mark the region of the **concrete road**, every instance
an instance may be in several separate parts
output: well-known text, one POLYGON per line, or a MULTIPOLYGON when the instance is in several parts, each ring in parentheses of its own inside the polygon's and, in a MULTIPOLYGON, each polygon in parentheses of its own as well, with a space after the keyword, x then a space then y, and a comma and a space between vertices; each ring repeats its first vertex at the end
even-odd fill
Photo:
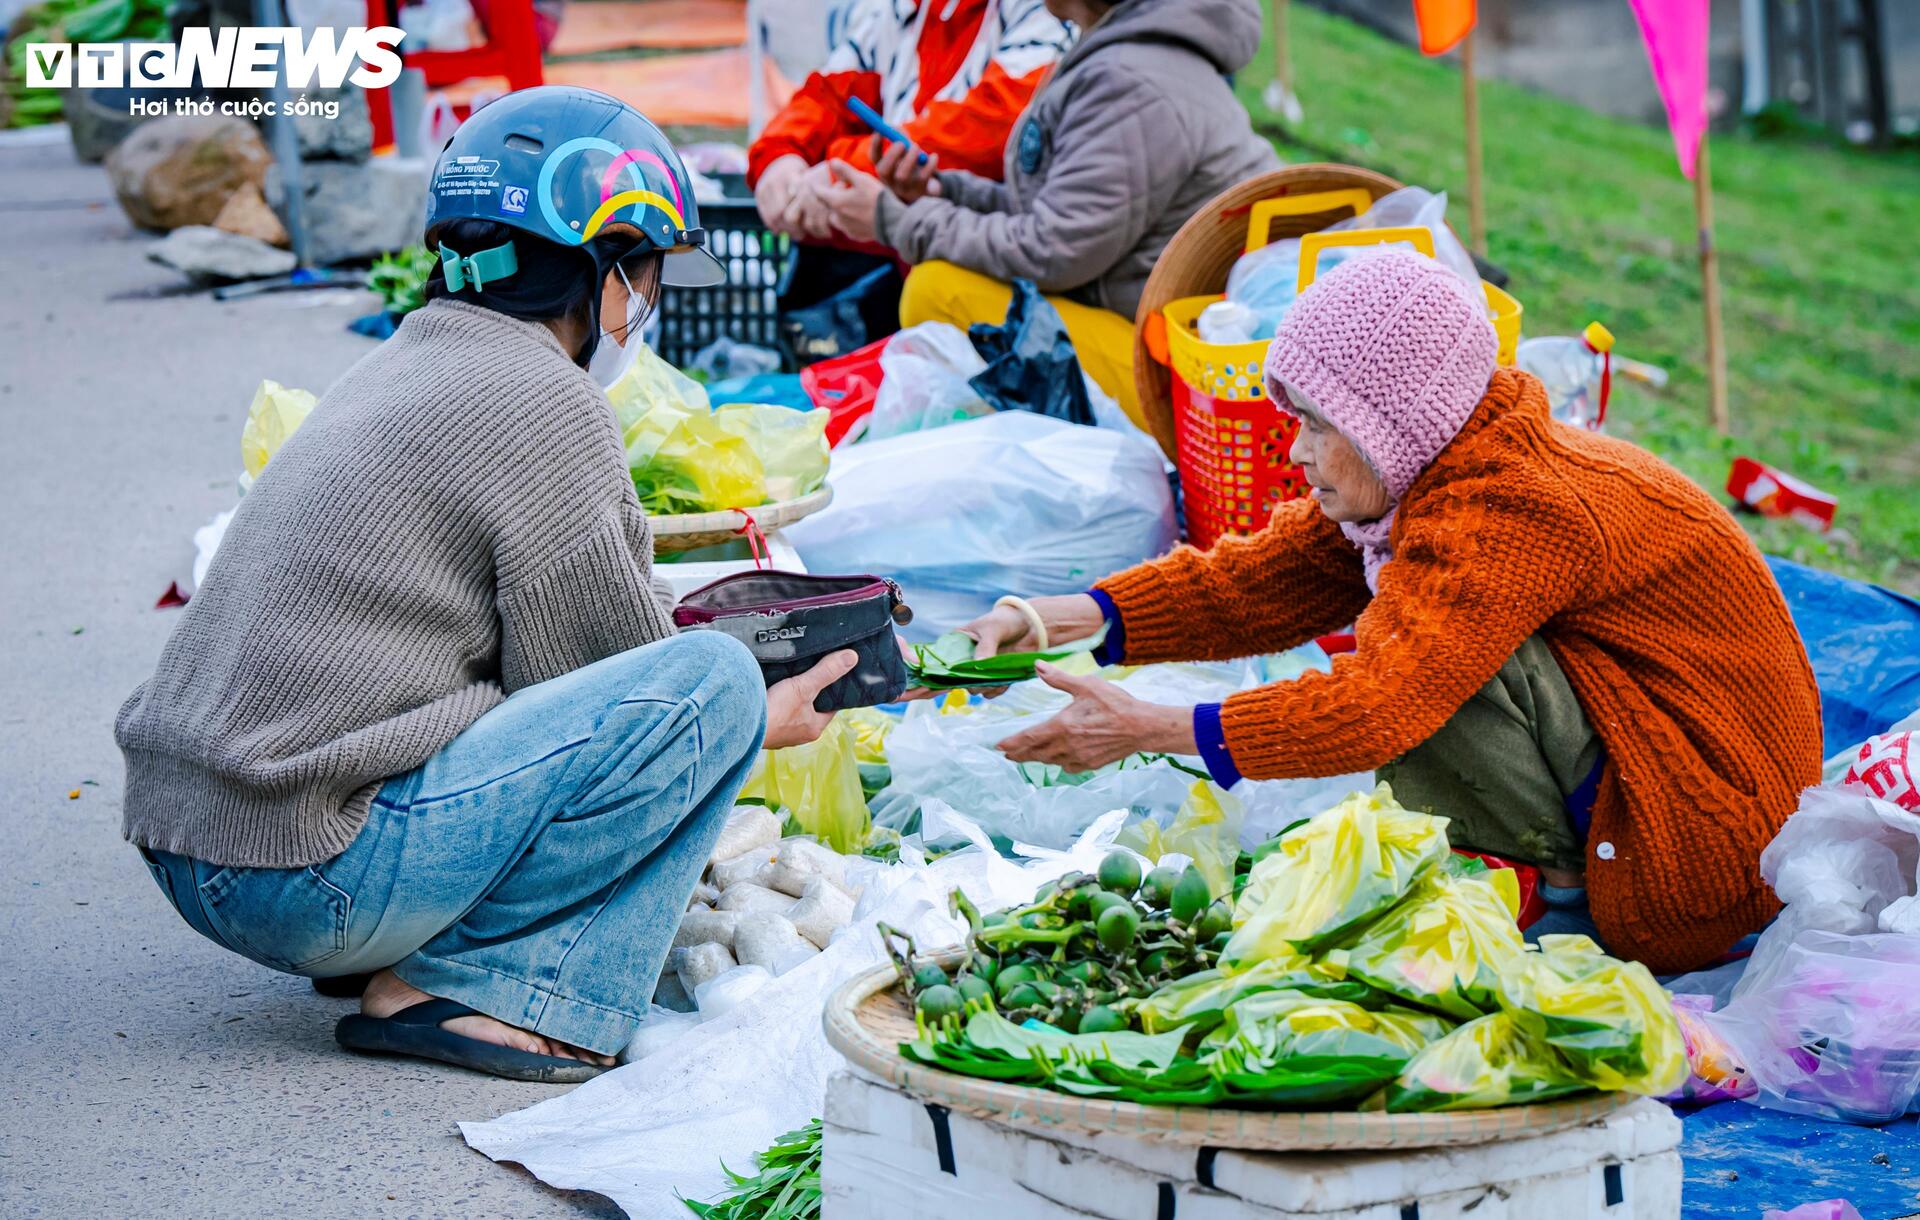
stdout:
POLYGON ((330 1028, 350 1004, 316 997, 305 980, 277 975, 201 940, 175 916, 120 833, 122 773, 110 726, 119 703, 149 672, 176 615, 153 607, 171 580, 189 580, 194 529, 234 503, 240 431, 253 388, 264 376, 319 392, 372 346, 343 327, 371 307, 371 295, 334 291, 217 304, 205 293, 178 295, 179 276, 146 260, 100 169, 76 163, 66 143, 0 133, 0 493, 5 495, 0 572, 0 1078, 0 1214, 9 1217, 244 1217, 619 1216, 600 1196, 563 1194, 465 1148, 453 1123, 514 1110, 560 1091, 411 1062, 362 1059, 336 1050, 330 1028))

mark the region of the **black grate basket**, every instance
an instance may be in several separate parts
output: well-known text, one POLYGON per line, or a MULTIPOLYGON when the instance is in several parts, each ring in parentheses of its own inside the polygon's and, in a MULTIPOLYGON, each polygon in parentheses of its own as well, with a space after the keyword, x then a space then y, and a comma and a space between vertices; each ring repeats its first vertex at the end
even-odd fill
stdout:
POLYGON ((751 199, 700 205, 699 214, 709 248, 727 269, 727 283, 704 289, 667 288, 660 306, 660 330, 656 351, 673 366, 686 368, 700 351, 722 336, 785 354, 777 329, 776 289, 790 248, 790 239, 766 229, 751 199))

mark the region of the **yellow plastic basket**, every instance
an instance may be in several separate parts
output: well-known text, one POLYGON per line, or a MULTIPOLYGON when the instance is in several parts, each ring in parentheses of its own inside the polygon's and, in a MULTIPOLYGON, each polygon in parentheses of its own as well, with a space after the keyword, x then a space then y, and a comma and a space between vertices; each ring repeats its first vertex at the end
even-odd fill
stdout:
MULTIPOLYGON (((1223 297, 1222 293, 1176 299, 1163 308, 1165 360, 1174 374, 1172 388, 1176 459, 1183 481, 1189 540, 1204 549, 1224 534, 1249 532, 1263 526, 1277 503, 1307 493, 1304 479, 1288 459, 1296 422, 1266 399, 1262 371, 1270 339, 1225 344, 1204 342, 1197 331, 1200 313, 1223 297)), ((1406 241, 1428 257, 1434 256, 1433 233, 1424 227, 1312 232, 1301 236, 1299 290, 1304 291, 1316 277, 1322 250, 1406 241)), ((1260 201, 1252 207, 1246 252, 1266 246, 1275 216, 1320 213, 1346 206, 1359 216, 1373 203, 1367 190, 1351 189, 1260 201)), ((1514 363, 1524 309, 1518 300, 1492 284, 1481 281, 1498 342, 1497 359, 1502 366, 1514 363)))

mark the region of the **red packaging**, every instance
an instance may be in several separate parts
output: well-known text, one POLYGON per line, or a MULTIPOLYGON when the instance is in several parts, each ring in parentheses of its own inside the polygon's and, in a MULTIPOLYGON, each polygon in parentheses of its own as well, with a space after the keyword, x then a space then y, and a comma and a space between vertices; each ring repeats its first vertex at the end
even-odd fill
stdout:
POLYGON ((1548 912, 1548 906, 1539 889, 1543 879, 1540 869, 1535 865, 1513 861, 1491 854, 1455 847, 1453 854, 1481 861, 1489 870, 1510 869, 1516 873, 1520 904, 1516 923, 1524 931, 1548 912))
POLYGON ((1824 532, 1831 528, 1837 506, 1835 497, 1784 472, 1742 455, 1734 459, 1726 488, 1737 503, 1765 516, 1790 518, 1824 532))
POLYGON ((880 362, 881 354, 889 341, 889 336, 844 355, 808 366, 800 372, 802 388, 816 407, 828 409, 831 417, 825 435, 831 447, 837 446, 853 427, 871 412, 884 374, 880 362))
POLYGON ((1916 764, 1920 762, 1912 748, 1917 734, 1912 731, 1885 734, 1869 739, 1861 748, 1844 776, 1844 784, 1863 786, 1876 797, 1911 811, 1920 812, 1920 783, 1916 783, 1916 764))

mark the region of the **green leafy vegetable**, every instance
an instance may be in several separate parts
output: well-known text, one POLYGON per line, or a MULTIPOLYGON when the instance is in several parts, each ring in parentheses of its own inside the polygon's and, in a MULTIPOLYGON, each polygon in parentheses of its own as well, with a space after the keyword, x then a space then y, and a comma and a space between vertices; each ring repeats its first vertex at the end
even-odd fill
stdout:
POLYGON ((756 1157, 759 1173, 749 1178, 722 1167, 732 1184, 727 1196, 717 1203, 707 1204, 681 1199, 699 1220, 817 1220, 821 1215, 820 1173, 822 1150, 821 1120, 816 1119, 799 1129, 780 1136, 773 1145, 756 1157))
POLYGON ((373 265, 368 276, 368 286, 381 296, 383 308, 387 313, 401 316, 423 307, 427 282, 439 259, 422 244, 400 250, 383 254, 373 265))
POLYGON ((935 690, 1006 685, 1033 678, 1037 662, 1054 663, 1074 655, 1095 650, 1106 638, 1105 624, 1094 635, 1064 645, 1039 651, 1001 654, 986 658, 974 657, 975 640, 957 631, 944 634, 931 644, 914 646, 915 658, 908 668, 915 684, 935 690))

